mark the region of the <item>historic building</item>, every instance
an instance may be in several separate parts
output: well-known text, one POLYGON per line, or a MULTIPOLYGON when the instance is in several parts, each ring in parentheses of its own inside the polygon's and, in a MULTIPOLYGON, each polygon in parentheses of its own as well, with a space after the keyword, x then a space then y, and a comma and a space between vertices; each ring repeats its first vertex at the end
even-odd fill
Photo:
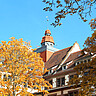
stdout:
MULTIPOLYGON (((86 62, 90 61, 93 55, 92 54, 88 54, 85 52, 86 53, 82 55, 81 53, 81 49, 78 43, 76 42, 71 46, 63 49, 61 50, 54 48, 54 44, 55 44, 52 36, 51 35, 50 29, 45 31, 45 35, 46 36, 42 37, 41 43, 41 47, 36 50, 36 52, 39 52, 41 57, 42 57, 44 62, 45 62, 45 69, 46 67, 49 71, 44 75, 44 78, 50 82, 52 84, 53 88, 48 90, 49 92, 48 96, 76 96, 74 95, 78 93, 78 91, 79 87, 74 89, 73 89, 69 86, 68 85, 68 81, 72 78, 75 73, 73 69, 76 65, 82 62, 86 62)), ((37 94, 41 96, 39 93, 37 94)))

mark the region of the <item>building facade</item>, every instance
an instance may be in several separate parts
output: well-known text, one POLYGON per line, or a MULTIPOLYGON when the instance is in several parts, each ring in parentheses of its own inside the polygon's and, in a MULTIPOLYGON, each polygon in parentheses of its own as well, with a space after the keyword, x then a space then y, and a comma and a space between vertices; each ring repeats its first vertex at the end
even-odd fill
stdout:
MULTIPOLYGON (((49 92, 50 93, 46 96, 76 96, 76 94, 78 94, 79 85, 77 88, 73 89, 68 84, 69 81, 72 77, 73 79, 74 74, 76 74, 74 70, 74 66, 83 62, 89 62, 91 60, 92 56, 93 55, 87 54, 86 53, 82 55, 81 52, 82 51, 78 43, 76 42, 71 46, 63 49, 61 50, 54 48, 54 44, 55 44, 52 36, 51 35, 50 29, 45 31, 45 35, 46 36, 42 37, 41 43, 41 47, 36 50, 36 52, 39 52, 41 57, 42 57, 44 62, 45 62, 45 68, 47 68, 49 70, 44 76, 45 79, 48 80, 53 87, 53 88, 48 90, 49 92)), ((41 96, 38 92, 38 96, 40 95, 41 96)))

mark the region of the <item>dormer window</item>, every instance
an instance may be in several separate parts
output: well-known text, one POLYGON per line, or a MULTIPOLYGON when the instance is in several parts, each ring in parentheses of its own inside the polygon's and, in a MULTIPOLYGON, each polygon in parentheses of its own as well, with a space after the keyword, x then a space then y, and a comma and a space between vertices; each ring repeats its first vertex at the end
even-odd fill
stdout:
POLYGON ((85 63, 88 61, 84 60, 84 64, 85 63))
POLYGON ((64 69, 66 69, 66 66, 64 66, 64 69))
POLYGON ((50 73, 52 73, 52 70, 50 70, 50 73))
POLYGON ((49 74, 51 74, 53 71, 51 68, 48 73, 49 74))
POLYGON ((79 63, 80 62, 77 62, 77 66, 79 63))
POLYGON ((68 69, 67 68, 66 64, 65 66, 62 66, 62 70, 68 69))
POLYGON ((83 61, 80 62, 83 63, 83 61))
POLYGON ((90 62, 90 59, 88 59, 88 62, 90 62))
POLYGON ((49 82, 52 86, 52 80, 51 80, 49 82))

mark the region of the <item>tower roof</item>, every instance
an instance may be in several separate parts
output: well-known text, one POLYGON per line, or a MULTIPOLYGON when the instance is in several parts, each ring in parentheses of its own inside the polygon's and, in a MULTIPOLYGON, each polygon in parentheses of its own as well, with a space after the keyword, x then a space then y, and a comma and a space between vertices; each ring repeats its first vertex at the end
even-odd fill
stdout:
POLYGON ((54 43, 53 37, 49 35, 51 35, 51 34, 50 30, 46 30, 45 32, 45 36, 43 37, 42 38, 41 44, 45 42, 49 42, 54 43))
POLYGON ((48 29, 45 31, 45 35, 49 35, 47 34, 51 35, 50 29, 49 31, 48 29))

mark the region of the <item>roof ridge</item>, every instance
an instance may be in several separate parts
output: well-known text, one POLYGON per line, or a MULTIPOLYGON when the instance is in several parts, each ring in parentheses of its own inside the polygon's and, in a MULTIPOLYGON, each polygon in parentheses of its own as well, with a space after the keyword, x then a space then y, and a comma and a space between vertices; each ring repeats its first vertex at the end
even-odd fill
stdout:
POLYGON ((67 49, 73 47, 71 46, 57 51, 55 52, 54 53, 67 49))
POLYGON ((70 55, 73 54, 77 53, 81 51, 82 51, 81 49, 80 51, 76 51, 76 52, 70 54, 70 55))
POLYGON ((65 48, 54 52, 48 60, 47 63, 53 55, 61 51, 72 47, 72 46, 65 48))

